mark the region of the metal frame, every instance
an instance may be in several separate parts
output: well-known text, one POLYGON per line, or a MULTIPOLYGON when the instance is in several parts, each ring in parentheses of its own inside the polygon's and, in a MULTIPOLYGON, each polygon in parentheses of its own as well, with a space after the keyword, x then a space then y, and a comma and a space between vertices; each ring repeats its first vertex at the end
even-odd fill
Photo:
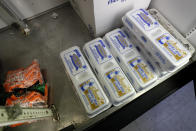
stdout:
POLYGON ((35 109, 31 108, 33 109, 28 108, 30 109, 25 108, 21 109, 21 114, 18 115, 15 119, 11 119, 8 113, 7 108, 8 107, 0 107, 0 127, 5 126, 11 125, 14 124, 26 122, 30 122, 38 120, 40 120, 53 117, 54 115, 53 116, 53 111, 51 109, 47 108, 41 109, 42 108, 38 109, 35 109))
POLYGON ((0 0, 0 8, 1 6, 0 10, 2 10, 4 16, 3 17, 8 24, 12 23, 13 22, 17 23, 19 25, 22 32, 23 33, 26 35, 29 35, 30 31, 30 30, 27 24, 17 15, 13 9, 9 7, 9 5, 4 1, 6 0, 0 0))

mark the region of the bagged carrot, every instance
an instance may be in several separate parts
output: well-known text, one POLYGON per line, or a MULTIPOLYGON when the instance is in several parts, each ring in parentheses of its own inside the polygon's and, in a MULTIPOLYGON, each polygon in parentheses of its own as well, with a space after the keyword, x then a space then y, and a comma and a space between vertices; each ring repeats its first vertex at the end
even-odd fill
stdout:
POLYGON ((47 83, 45 86, 45 84, 43 85, 38 85, 34 87, 31 87, 31 89, 26 91, 20 90, 21 91, 17 93, 13 93, 9 98, 7 98, 6 102, 6 106, 14 106, 15 104, 19 104, 21 108, 22 107, 26 108, 29 107, 41 107, 39 108, 47 107, 48 93, 48 88, 47 83), (35 88, 37 89, 34 89, 35 88))
POLYGON ((20 88, 27 88, 33 85, 37 82, 40 82, 38 83, 43 84, 43 79, 38 62, 37 60, 34 60, 31 65, 26 68, 22 68, 12 71, 8 71, 5 83, 3 85, 5 89, 6 92, 12 92, 15 90, 13 89, 20 88))

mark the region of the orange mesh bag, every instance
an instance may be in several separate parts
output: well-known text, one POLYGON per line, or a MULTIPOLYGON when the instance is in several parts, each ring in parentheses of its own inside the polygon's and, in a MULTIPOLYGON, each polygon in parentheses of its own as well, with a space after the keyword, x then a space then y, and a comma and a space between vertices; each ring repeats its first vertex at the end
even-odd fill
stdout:
POLYGON ((6 92, 13 92, 14 89, 19 88, 27 88, 33 85, 37 82, 39 81, 40 84, 43 84, 43 79, 38 62, 37 60, 34 60, 30 66, 26 68, 21 68, 14 71, 8 71, 7 75, 6 80, 3 86, 4 86, 6 92))

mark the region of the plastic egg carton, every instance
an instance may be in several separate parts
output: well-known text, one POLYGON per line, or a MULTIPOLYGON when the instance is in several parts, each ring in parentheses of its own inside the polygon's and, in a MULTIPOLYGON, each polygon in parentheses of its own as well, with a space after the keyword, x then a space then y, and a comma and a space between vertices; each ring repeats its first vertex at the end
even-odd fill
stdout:
POLYGON ((157 75, 158 78, 165 76, 168 72, 163 68, 159 62, 159 61, 156 60, 149 51, 147 51, 143 45, 139 40, 138 41, 136 37, 132 32, 131 33, 127 27, 123 27, 121 28, 128 37, 129 39, 133 44, 137 50, 143 57, 147 63, 151 68, 157 75))
POLYGON ((132 97, 135 93, 135 91, 133 87, 122 70, 117 63, 113 56, 107 48, 104 41, 100 38, 95 39, 85 44, 83 49, 86 56, 89 61, 89 62, 94 70, 94 71, 98 78, 108 95, 110 99, 114 106, 118 106, 124 103, 128 98, 132 97))
POLYGON ((87 115, 91 118, 108 109, 111 105, 108 98, 107 97, 97 79, 93 73, 90 67, 85 58, 82 54, 79 48, 80 47, 74 46, 60 53, 61 58, 68 74, 72 81, 76 91, 82 103, 85 108, 87 115))
POLYGON ((128 77, 128 78, 134 86, 137 91, 139 91, 145 88, 156 81, 157 80, 157 76, 155 73, 146 62, 144 59, 138 52, 134 46, 131 42, 128 37, 122 29, 116 29, 106 34, 104 38, 107 44, 106 44, 113 55, 116 59, 119 64, 125 73, 128 77))
POLYGON ((137 38, 144 46, 154 57, 161 65, 167 71, 171 71, 169 72, 175 71, 175 69, 188 63, 191 56, 191 53, 176 39, 165 29, 164 29, 162 25, 151 16, 146 10, 142 9, 138 9, 136 10, 132 10, 127 13, 126 14, 122 19, 123 23, 137 38))

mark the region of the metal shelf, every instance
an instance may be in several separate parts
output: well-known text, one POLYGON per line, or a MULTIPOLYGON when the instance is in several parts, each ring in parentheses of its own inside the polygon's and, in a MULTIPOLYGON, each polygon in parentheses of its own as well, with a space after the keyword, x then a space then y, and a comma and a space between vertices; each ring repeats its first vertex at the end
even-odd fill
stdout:
MULTIPOLYGON (((143 90, 139 92, 133 97, 128 100, 127 101, 127 102, 120 106, 116 107, 114 107, 114 106, 97 116, 93 118, 88 118, 78 121, 76 120, 69 123, 73 125, 75 130, 84 130, 100 121, 109 116, 113 113, 119 110, 126 105, 137 98, 141 96, 155 87, 161 83, 168 79, 172 76, 176 74, 186 67, 187 66, 193 62, 193 60, 190 60, 190 62, 188 64, 181 67, 180 67, 173 72, 171 73, 169 73, 163 77, 159 79, 154 83, 148 87, 143 90)), ((156 20, 160 22, 164 27, 165 28, 177 39, 190 51, 192 55, 194 54, 195 50, 193 46, 169 23, 156 9, 150 9, 149 12, 156 20)), ((59 130, 63 128, 60 125, 59 130)))
MULTIPOLYGON (((53 113, 51 109, 47 108, 43 109, 31 109, 23 108, 19 109, 20 114, 14 118, 10 118, 10 116, 8 112, 7 107, 0 107, 0 127, 5 126, 11 125, 14 124, 26 122, 30 122, 38 120, 47 119, 49 117, 53 117, 53 113)), ((15 111, 15 109, 12 110, 15 111)))
MULTIPOLYGON (((48 81, 50 85, 50 103, 54 104, 61 119, 56 123, 59 130, 68 127, 72 125, 76 130, 82 130, 87 128, 99 122, 112 115, 116 112, 122 109, 132 101, 133 102, 164 81, 168 79, 187 66, 187 65, 182 67, 176 71, 167 75, 159 80, 155 83, 144 90, 138 93, 133 98, 128 100, 125 104, 117 107, 112 107, 99 115, 91 119, 86 116, 85 111, 77 96, 74 92, 73 86, 69 78, 64 71, 64 67, 59 55, 60 52, 74 45, 82 47, 84 43, 88 42, 91 38, 89 34, 87 29, 81 20, 70 6, 69 4, 62 8, 54 11, 63 17, 58 17, 58 19, 51 19, 50 14, 43 15, 38 18, 31 20, 28 25, 33 27, 33 31, 31 35, 26 38, 15 33, 15 35, 11 36, 15 38, 11 39, 9 34, 10 30, 0 35, 0 39, 2 40, 2 46, 4 49, 0 47, 0 64, 5 62, 4 69, 4 73, 10 69, 14 69, 18 67, 26 67, 35 57, 39 60, 41 68, 47 70, 48 81)), ((166 19, 159 14, 158 11, 150 10, 149 12, 162 24, 166 28, 179 40, 183 43, 187 45, 188 49, 193 53, 195 51, 191 44, 181 35, 168 23, 166 19)), ((32 119, 29 114, 29 116, 25 117, 25 121, 52 117, 50 109, 44 109, 40 111, 45 113, 43 113, 42 117, 39 117, 35 114, 32 119), (46 114, 47 110, 50 113, 46 114)), ((0 120, 0 122, 16 122, 8 120, 8 116, 5 114, 3 114, 4 120, 0 120)), ((1 113, 5 113, 5 107, 0 108, 0 117, 1 119, 1 113)), ((37 109, 23 109, 23 112, 27 110, 36 111, 37 109)), ((23 113, 22 115, 19 120, 20 122, 24 120, 23 113)), ((192 62, 191 60, 189 64, 192 62)))

